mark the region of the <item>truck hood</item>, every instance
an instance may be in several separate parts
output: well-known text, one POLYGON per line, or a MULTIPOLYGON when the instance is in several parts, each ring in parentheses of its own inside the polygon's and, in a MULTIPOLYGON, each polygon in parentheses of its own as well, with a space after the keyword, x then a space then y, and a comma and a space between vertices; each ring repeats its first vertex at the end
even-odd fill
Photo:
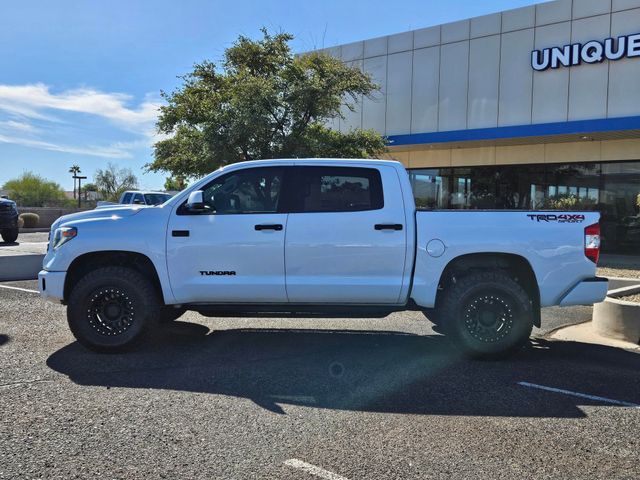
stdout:
POLYGON ((61 225, 82 220, 98 219, 103 218, 120 218, 129 217, 135 215, 144 209, 151 207, 137 205, 135 206, 121 206, 107 207, 75 213, 63 216, 56 220, 52 226, 52 229, 56 228, 61 225))

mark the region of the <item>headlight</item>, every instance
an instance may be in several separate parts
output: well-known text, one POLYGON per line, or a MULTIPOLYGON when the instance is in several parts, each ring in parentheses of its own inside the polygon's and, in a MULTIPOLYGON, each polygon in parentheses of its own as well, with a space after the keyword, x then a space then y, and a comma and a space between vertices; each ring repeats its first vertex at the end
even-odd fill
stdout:
POLYGON ((77 236, 77 227, 60 227, 55 230, 51 244, 53 249, 57 249, 63 245, 77 236))

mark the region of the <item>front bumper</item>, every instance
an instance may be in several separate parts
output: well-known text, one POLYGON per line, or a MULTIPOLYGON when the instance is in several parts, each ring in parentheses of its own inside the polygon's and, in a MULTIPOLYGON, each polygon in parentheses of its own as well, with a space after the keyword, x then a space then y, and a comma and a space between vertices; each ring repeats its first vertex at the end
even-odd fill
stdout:
POLYGON ((38 275, 38 287, 42 297, 50 301, 57 303, 61 303, 64 298, 64 288, 66 272, 62 272, 42 270, 38 275))
POLYGON ((562 297, 559 303, 560 306, 587 305, 592 305, 604 301, 608 288, 608 282, 607 278, 595 277, 579 282, 562 297))

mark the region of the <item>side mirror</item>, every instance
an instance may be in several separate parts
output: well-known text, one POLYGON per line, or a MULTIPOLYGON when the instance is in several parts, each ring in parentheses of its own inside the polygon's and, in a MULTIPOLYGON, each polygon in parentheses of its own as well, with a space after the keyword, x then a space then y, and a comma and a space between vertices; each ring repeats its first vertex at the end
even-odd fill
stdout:
POLYGON ((133 201, 133 204, 138 205, 142 205, 146 204, 141 200, 137 199, 133 201))
POLYGON ((198 190, 190 193, 186 204, 186 208, 191 211, 201 211, 205 210, 203 191, 198 190))

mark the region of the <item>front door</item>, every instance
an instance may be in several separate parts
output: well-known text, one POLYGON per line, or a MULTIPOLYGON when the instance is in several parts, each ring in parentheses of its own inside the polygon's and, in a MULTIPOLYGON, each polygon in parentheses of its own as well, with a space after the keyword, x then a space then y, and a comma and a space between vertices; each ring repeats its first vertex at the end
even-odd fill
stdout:
POLYGON ((284 246, 287 218, 287 213, 279 213, 281 188, 284 180, 284 167, 261 167, 232 171, 215 179, 203 188, 205 210, 200 212, 189 212, 183 204, 174 211, 168 224, 167 241, 167 259, 171 288, 178 303, 283 303, 287 301, 285 285, 284 256, 284 246))

